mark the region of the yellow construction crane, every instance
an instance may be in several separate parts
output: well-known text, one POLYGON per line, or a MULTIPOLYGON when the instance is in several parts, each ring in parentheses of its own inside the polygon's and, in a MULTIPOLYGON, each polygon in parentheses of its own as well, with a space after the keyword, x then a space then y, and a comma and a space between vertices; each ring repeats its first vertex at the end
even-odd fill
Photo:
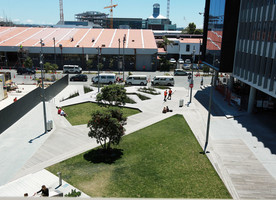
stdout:
POLYGON ((106 9, 110 8, 110 27, 112 30, 113 26, 113 7, 114 9, 117 5, 118 7, 118 4, 113 5, 112 0, 111 1, 111 2, 110 6, 107 6, 103 8, 106 9))

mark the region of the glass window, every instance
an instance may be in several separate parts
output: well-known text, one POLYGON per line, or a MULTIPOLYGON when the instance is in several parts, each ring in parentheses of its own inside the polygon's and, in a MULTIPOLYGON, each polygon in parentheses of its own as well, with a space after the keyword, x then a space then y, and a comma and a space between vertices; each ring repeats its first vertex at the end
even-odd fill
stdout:
POLYGON ((186 52, 189 52, 190 50, 190 45, 186 45, 186 52))

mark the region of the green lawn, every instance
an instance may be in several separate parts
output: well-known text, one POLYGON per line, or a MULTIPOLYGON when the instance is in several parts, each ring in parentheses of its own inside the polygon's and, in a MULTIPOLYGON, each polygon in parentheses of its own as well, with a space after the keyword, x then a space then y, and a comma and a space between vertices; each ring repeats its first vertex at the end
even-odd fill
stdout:
POLYGON ((92 151, 84 153, 55 165, 48 168, 52 173, 62 172, 64 180, 68 182, 92 197, 101 197, 166 198, 232 198, 206 156, 200 153, 202 150, 182 115, 176 115, 167 119, 131 134, 123 137, 122 142, 115 148, 123 150, 123 155, 113 163, 109 164, 92 162, 89 156, 92 151))
MULTIPOLYGON (((91 103, 87 102, 89 103, 85 103, 69 106, 63 107, 66 114, 67 112, 68 116, 67 119, 72 125, 76 125, 87 124, 88 122, 91 118, 91 114, 93 110, 102 109, 104 108, 97 105, 99 104, 93 103, 91 103)), ((123 109, 123 112, 126 117, 139 113, 140 111, 136 109, 125 108, 121 108, 123 109)))

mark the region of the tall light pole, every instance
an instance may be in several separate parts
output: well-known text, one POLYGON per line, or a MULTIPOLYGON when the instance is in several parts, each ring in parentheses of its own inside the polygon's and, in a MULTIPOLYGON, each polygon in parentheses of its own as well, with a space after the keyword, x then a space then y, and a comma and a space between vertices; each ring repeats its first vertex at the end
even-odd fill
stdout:
MULTIPOLYGON (((215 85, 215 80, 214 76, 215 70, 213 70, 212 74, 212 78, 210 92, 209 101, 208 116, 207 121, 206 138, 204 149, 203 153, 206 154, 207 150, 208 143, 209 137, 210 122, 211 112, 212 103, 213 89, 215 85)), ((213 65, 214 67, 216 62, 220 63, 219 62, 219 61, 215 59, 215 57, 214 55, 213 61, 213 65)))
POLYGON ((119 50, 118 54, 119 52, 118 57, 118 62, 119 74, 120 76, 120 68, 121 66, 120 63, 121 65, 120 60, 120 42, 121 42, 119 37, 118 42, 119 46, 119 50))
POLYGON ((99 82, 100 76, 99 75, 99 71, 100 57, 100 49, 98 45, 97 49, 98 51, 98 66, 97 64, 98 70, 98 94, 100 90, 99 82))
POLYGON ((56 63, 56 54, 55 41, 55 37, 53 37, 54 47, 54 55, 55 65, 56 63))
POLYGON ((193 49, 192 60, 192 73, 190 85, 190 99, 189 103, 193 102, 192 101, 192 95, 193 81, 193 70, 195 58, 195 48, 193 49))
POLYGON ((63 68, 63 58, 62 51, 63 47, 62 44, 59 44, 59 46, 61 53, 61 65, 63 68))
POLYGON ((124 34, 123 43, 123 83, 125 79, 124 80, 125 66, 125 62, 124 58, 125 52, 125 46, 126 38, 126 34, 124 34))
POLYGON ((41 47, 40 54, 40 59, 41 75, 42 91, 42 95, 43 107, 44 119, 44 123, 45 133, 47 133, 47 123, 46 112, 45 97, 44 82, 43 64, 43 57, 42 46, 44 46, 43 40, 41 38, 40 40, 41 47))

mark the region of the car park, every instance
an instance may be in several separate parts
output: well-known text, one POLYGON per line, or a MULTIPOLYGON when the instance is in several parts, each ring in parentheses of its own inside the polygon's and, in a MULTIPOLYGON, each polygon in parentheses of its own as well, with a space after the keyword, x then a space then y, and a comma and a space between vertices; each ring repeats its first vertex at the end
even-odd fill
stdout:
POLYGON ((70 81, 87 81, 88 79, 87 75, 83 74, 80 74, 70 77, 70 81))
POLYGON ((147 76, 145 75, 131 75, 129 76, 128 76, 125 82, 128 85, 147 85, 147 76))
POLYGON ((152 79, 151 84, 156 86, 160 85, 173 86, 174 86, 174 77, 172 76, 156 76, 152 79))
POLYGON ((37 72, 33 69, 27 68, 21 67, 17 69, 17 74, 21 75, 24 74, 34 74, 37 72))
POLYGON ((100 75, 92 78, 92 82, 95 84, 99 83, 98 82, 102 84, 111 84, 116 83, 116 78, 115 74, 98 74, 100 75))
POLYGON ((191 74, 190 72, 187 72, 181 69, 175 69, 174 72, 174 76, 187 76, 191 74))

